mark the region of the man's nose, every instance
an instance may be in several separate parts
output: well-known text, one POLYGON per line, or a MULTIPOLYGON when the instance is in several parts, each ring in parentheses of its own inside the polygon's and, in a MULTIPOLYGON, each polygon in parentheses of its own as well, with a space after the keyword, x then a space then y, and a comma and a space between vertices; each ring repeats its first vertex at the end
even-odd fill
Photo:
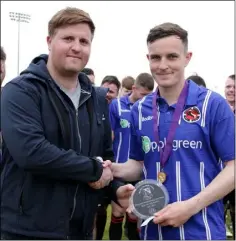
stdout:
POLYGON ((158 65, 159 69, 164 70, 168 68, 167 61, 163 58, 162 58, 159 63, 159 67, 158 65))
POLYGON ((76 52, 80 52, 81 50, 81 45, 79 41, 78 39, 78 41, 74 41, 71 49, 76 52))

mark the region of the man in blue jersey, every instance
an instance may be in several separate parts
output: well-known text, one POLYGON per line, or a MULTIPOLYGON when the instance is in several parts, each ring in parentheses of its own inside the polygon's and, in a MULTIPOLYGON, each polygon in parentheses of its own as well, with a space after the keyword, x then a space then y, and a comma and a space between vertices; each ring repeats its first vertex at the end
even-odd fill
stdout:
MULTIPOLYGON (((127 161, 129 156, 130 132, 130 112, 133 105, 136 101, 142 98, 153 91, 154 86, 154 82, 153 78, 150 74, 146 73, 140 73, 137 77, 133 86, 131 94, 113 100, 109 106, 110 112, 109 110, 110 119, 113 135, 113 149, 116 163, 123 163, 127 161)), ((122 227, 124 215, 124 212, 115 202, 111 202, 112 208, 112 214, 109 232, 110 240, 120 240, 122 236, 122 227)), ((131 215, 126 216, 127 221, 127 235, 130 240, 135 240, 139 239, 139 235, 137 231, 137 219, 131 215)))
MULTIPOLYGON (((235 74, 229 76, 228 77, 225 83, 225 96, 228 103, 230 107, 234 114, 235 114, 235 74)), ((226 212, 229 207, 233 233, 233 238, 235 241, 235 190, 234 190, 228 194, 224 199, 225 208, 226 208, 225 212, 226 212)), ((232 235, 226 225, 227 233, 226 231, 227 236, 232 236, 232 235)))
POLYGON ((225 96, 227 101, 230 106, 231 109, 234 113, 235 115, 235 74, 231 75, 227 78, 227 79, 225 83, 225 96))
POLYGON ((223 97, 218 94, 200 86, 191 81, 184 81, 184 71, 190 60, 192 55, 188 50, 188 33, 178 25, 171 23, 164 23, 150 30, 147 39, 149 65, 154 78, 158 85, 158 90, 134 104, 131 113, 131 121, 132 130, 129 160, 122 164, 112 163, 113 174, 128 181, 136 180, 140 177, 143 169, 147 179, 153 179, 163 183, 169 194, 169 204, 159 212, 153 214, 155 218, 142 228, 141 235, 143 239, 155 240, 160 239, 168 240, 181 239, 194 240, 199 239, 203 240, 210 239, 225 239, 224 211, 222 198, 234 189, 234 163, 235 157, 234 116, 229 106, 223 97), (221 169, 221 161, 224 165, 224 170, 221 169))

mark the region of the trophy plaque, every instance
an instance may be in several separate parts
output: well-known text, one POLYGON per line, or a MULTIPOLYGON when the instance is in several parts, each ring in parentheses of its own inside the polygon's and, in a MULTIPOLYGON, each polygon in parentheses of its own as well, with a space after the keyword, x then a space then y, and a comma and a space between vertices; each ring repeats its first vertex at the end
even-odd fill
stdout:
POLYGON ((130 198, 130 202, 132 211, 135 215, 141 219, 147 219, 153 216, 154 214, 162 209, 168 204, 169 200, 169 195, 167 190, 162 184, 155 180, 150 179, 146 179, 144 180, 139 182, 135 185, 135 189, 132 194, 130 198))

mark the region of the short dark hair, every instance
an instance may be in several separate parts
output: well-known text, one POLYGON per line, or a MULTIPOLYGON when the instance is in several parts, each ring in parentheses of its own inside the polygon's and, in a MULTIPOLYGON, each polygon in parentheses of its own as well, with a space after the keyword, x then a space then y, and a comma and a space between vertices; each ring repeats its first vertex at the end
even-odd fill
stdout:
POLYGON ((132 90, 132 86, 134 85, 135 81, 135 79, 131 76, 126 76, 126 77, 122 79, 121 86, 127 89, 128 90, 132 90))
POLYGON ((119 90, 121 85, 117 77, 112 75, 108 75, 104 77, 102 81, 101 85, 106 84, 104 83, 112 84, 116 85, 118 90, 119 90))
POLYGON ((228 78, 230 78, 234 80, 235 80, 235 74, 230 75, 228 78))
POLYGON ((178 36, 182 41, 186 48, 187 50, 188 46, 188 32, 182 28, 178 25, 173 23, 167 22, 156 26, 150 30, 147 39, 147 44, 150 43, 152 43, 157 40, 160 39, 171 36, 178 36))
POLYGON ((150 91, 152 91, 154 87, 154 80, 151 74, 147 73, 142 73, 138 75, 135 81, 135 85, 138 86, 143 87, 149 90, 150 91))
POLYGON ((90 68, 84 68, 81 72, 86 74, 87 75, 94 75, 94 71, 90 68))
POLYGON ((201 76, 197 75, 191 75, 193 76, 189 76, 187 79, 191 80, 197 84, 197 85, 206 87, 206 84, 204 80, 201 76))
POLYGON ((5 61, 6 59, 6 54, 2 46, 1 47, 1 56, 0 57, 2 61, 5 61))

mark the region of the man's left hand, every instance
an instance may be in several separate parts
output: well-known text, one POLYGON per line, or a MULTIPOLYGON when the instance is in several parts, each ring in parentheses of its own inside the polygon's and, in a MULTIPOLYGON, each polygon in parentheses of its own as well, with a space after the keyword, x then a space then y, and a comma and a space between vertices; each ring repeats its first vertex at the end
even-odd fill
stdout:
POLYGON ((168 205, 164 208, 158 212, 154 214, 154 218, 153 221, 155 224, 159 224, 162 226, 169 226, 178 227, 184 224, 190 217, 196 213, 196 206, 189 200, 185 200, 187 201, 176 202, 168 205))
POLYGON ((123 186, 121 186, 117 189, 116 194, 117 196, 117 200, 122 207, 126 210, 129 206, 129 200, 132 193, 135 188, 133 185, 129 184, 123 186))

